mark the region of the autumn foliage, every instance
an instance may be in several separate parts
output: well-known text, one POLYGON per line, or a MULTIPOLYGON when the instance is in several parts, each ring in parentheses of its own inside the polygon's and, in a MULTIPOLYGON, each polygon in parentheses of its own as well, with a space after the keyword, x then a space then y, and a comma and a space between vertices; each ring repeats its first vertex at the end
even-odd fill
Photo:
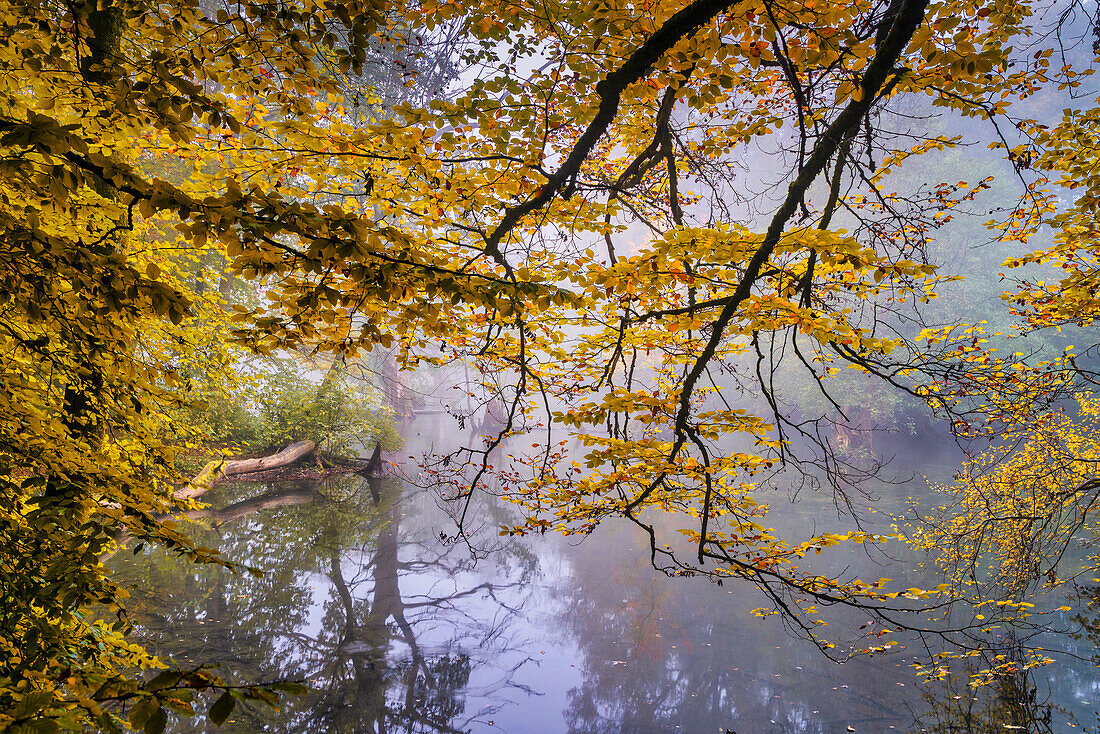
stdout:
MULTIPOLYGON (((276 701, 276 688, 231 688, 207 670, 139 674, 161 664, 129 641, 124 599, 99 560, 124 526, 137 540, 164 544, 200 562, 225 562, 179 535, 172 522, 177 450, 204 437, 188 406, 235 391, 234 354, 328 353, 339 359, 394 347, 402 366, 463 360, 479 368, 500 407, 500 430, 461 453, 440 481, 457 506, 488 485, 525 507, 525 522, 501 532, 588 531, 608 517, 624 517, 651 532, 653 561, 670 572, 746 580, 824 649, 816 607, 852 603, 903 627, 916 598, 935 606, 939 593, 814 572, 806 560, 839 543, 885 540, 862 531, 786 538, 770 529, 758 489, 797 477, 840 492, 865 476, 836 443, 846 408, 833 397, 853 370, 928 405, 960 434, 996 433, 1004 426, 1062 436, 1069 455, 1042 498, 1019 496, 1009 477, 970 480, 999 499, 985 508, 962 502, 963 524, 982 511, 1076 501, 1073 490, 1094 481, 1067 425, 1045 412, 1085 377, 1073 359, 1009 358, 932 301, 954 276, 937 261, 936 236, 997 185, 1003 200, 981 220, 981 237, 1015 249, 1004 269, 1023 268, 1006 306, 1023 329, 1089 325, 1097 312, 1097 112, 1090 78, 1093 49, 1034 32, 1042 3, 908 0, 480 3, 311 0, 234 4, 0 2, 0 224, 3 228, 0 429, 0 726, 27 732, 86 726, 161 731, 169 709, 189 714, 196 689, 219 691, 209 718, 223 721, 239 698, 276 701), (976 142, 997 176, 959 164, 944 177, 936 163, 976 142), (687 551, 656 535, 647 513, 681 512, 687 551), (507 438, 530 429, 536 445, 503 468, 492 453, 507 438), (823 394, 828 410, 805 415, 789 392, 794 383, 823 394), (253 285, 254 298, 232 304, 214 283, 231 275, 253 285)), ((1047 570, 1027 558, 1067 532, 1062 515, 1019 535, 989 534, 1008 576, 1047 570)), ((1079 39, 1093 20, 1050 19, 1079 39)), ((953 563, 975 551, 959 544, 953 563)))

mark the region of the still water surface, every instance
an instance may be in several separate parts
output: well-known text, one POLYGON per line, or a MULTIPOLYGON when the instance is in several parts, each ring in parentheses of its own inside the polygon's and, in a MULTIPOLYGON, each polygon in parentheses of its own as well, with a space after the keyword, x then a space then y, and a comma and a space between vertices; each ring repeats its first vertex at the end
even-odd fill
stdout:
MULTIPOLYGON (((115 565, 133 593, 132 606, 150 644, 163 656, 184 665, 220 660, 222 674, 239 683, 302 679, 314 688, 308 696, 290 698, 281 710, 237 708, 225 732, 510 732, 514 734, 696 732, 917 732, 1096 731, 1100 690, 1095 649, 1089 638, 1051 638, 1050 645, 1078 656, 975 692, 961 680, 922 685, 910 665, 915 649, 833 663, 806 642, 788 634, 779 618, 757 619, 748 613, 765 602, 749 585, 667 577, 651 568, 641 534, 633 526, 608 524, 580 543, 556 536, 497 539, 494 528, 515 520, 511 508, 489 504, 478 508, 486 530, 478 549, 441 540, 440 532, 451 530, 433 495, 392 478, 370 481, 353 475, 315 483, 245 483, 221 487, 194 521, 195 538, 235 561, 263 569, 263 577, 188 564, 168 555, 116 556, 115 565)), ((864 577, 898 576, 897 565, 915 565, 915 558, 852 550, 842 563, 864 577)), ((783 511, 806 526, 837 522, 831 499, 805 493, 783 511)), ((435 421, 409 426, 409 455, 423 449, 449 429, 435 421)), ((900 506, 908 494, 928 489, 921 480, 887 488, 881 504, 900 506)), ((194 721, 176 727, 177 731, 195 731, 194 721)), ((858 628, 858 611, 845 620, 858 628)))

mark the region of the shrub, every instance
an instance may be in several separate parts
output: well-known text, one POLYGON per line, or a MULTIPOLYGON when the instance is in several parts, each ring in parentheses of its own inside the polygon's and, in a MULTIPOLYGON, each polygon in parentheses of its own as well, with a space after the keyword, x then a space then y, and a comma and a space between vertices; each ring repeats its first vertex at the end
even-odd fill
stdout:
POLYGON ((209 440, 215 444, 234 445, 248 452, 269 452, 294 441, 313 440, 324 453, 340 456, 354 456, 360 446, 370 450, 379 442, 387 449, 398 448, 402 443, 393 423, 393 412, 377 389, 368 383, 351 378, 337 366, 322 375, 305 369, 300 363, 292 360, 266 360, 254 374, 242 381, 241 389, 232 395, 211 396, 195 404, 193 418, 200 421, 209 440))

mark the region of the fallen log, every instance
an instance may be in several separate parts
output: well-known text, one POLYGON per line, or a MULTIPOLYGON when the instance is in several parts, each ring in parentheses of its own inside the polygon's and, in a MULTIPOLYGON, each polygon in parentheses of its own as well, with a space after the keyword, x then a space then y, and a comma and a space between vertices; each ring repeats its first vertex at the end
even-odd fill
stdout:
POLYGON ((193 499, 207 493, 221 477, 259 472, 291 465, 312 454, 317 447, 313 441, 301 441, 291 444, 277 453, 264 457, 234 460, 222 459, 211 461, 187 484, 175 491, 174 496, 179 499, 193 499))

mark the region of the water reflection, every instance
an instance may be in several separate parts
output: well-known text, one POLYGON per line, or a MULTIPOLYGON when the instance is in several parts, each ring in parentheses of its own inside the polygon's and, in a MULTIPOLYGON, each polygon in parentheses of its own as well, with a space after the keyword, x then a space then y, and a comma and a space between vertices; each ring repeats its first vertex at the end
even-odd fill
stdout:
POLYGON ((227 726, 227 731, 458 732, 492 716, 493 705, 468 712, 464 697, 476 667, 482 667, 479 684, 499 697, 512 688, 527 692, 514 679, 523 662, 501 670, 492 661, 505 656, 516 638, 508 628, 519 609, 497 599, 521 583, 532 565, 521 555, 498 559, 499 582, 467 579, 471 566, 461 553, 424 538, 426 528, 406 527, 405 517, 414 503, 403 502, 399 481, 353 477, 319 483, 269 486, 256 497, 233 500, 257 488, 246 484, 227 489, 223 508, 191 513, 202 542, 219 548, 225 556, 265 570, 262 578, 217 567, 196 567, 165 555, 117 562, 134 593, 133 606, 155 649, 182 664, 207 660, 222 661, 230 678, 240 683, 283 679, 307 681, 314 692, 278 711, 241 710, 227 726), (508 568, 516 569, 516 578, 507 581, 508 568), (475 661, 466 650, 479 651, 475 661))
POLYGON ((839 667, 768 619, 759 621, 749 613, 762 599, 743 585, 692 584, 688 595, 683 579, 669 579, 654 573, 644 555, 630 550, 642 548, 645 538, 624 525, 615 532, 597 534, 583 553, 585 561, 575 567, 570 598, 564 617, 584 656, 584 677, 570 692, 566 721, 570 732, 585 734, 661 732, 839 732, 851 725, 859 731, 882 731, 906 721, 907 711, 899 706, 898 683, 912 679, 900 658, 862 659, 839 667))
POLYGON ((910 731, 914 734, 1005 734, 1013 731, 1031 734, 1051 734, 1057 730, 1054 723, 1056 713, 1064 715, 1060 721, 1064 725, 1072 725, 1071 716, 1052 702, 1049 696, 1040 693, 1033 674, 1025 670, 997 676, 990 684, 976 689, 968 685, 966 673, 975 671, 968 669, 962 671, 963 675, 953 677, 925 689, 921 698, 922 706, 910 731))
MULTIPOLYGON (((760 621, 748 613, 763 600, 744 584, 668 578, 652 570, 642 534, 634 526, 608 524, 578 545, 550 535, 501 542, 492 554, 475 563, 467 547, 439 541, 446 520, 431 496, 398 482, 351 476, 319 484, 237 485, 220 489, 212 508, 191 514, 197 541, 265 571, 263 577, 192 565, 167 554, 112 558, 131 588, 137 617, 156 650, 184 664, 222 660, 226 676, 240 683, 286 679, 307 681, 314 690, 279 710, 237 709, 228 732, 487 732, 596 734, 666 732, 806 733, 911 731, 948 732, 1066 731, 1071 722, 1090 723, 1100 680, 1091 662, 1096 640, 1085 637, 1072 643, 1081 661, 1001 679, 975 692, 961 678, 922 687, 910 669, 911 650, 835 665, 772 618, 760 621)), ((487 504, 474 508, 493 539, 492 528, 510 521, 505 507, 487 504)), ((852 567, 879 562, 857 553, 848 560, 852 567)))

